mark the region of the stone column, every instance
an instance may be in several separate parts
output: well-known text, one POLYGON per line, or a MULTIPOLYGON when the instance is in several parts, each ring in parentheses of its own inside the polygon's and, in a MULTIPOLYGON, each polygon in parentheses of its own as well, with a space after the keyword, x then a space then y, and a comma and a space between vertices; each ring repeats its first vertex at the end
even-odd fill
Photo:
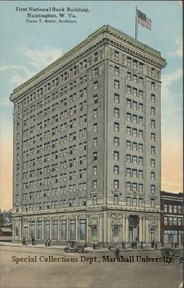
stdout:
POLYGON ((87 214, 86 219, 86 242, 89 242, 89 225, 88 227, 89 223, 89 219, 87 214))
POLYGON ((139 220, 139 242, 143 241, 143 225, 142 220, 143 222, 142 217, 140 217, 139 220))
POLYGON ((146 228, 145 226, 146 234, 146 240, 145 238, 147 244, 148 243, 150 242, 150 236, 149 225, 148 227, 149 223, 149 219, 146 219, 146 228))
POLYGON ((146 220, 144 215, 143 220, 143 228, 142 226, 143 230, 143 242, 146 242, 146 220))
POLYGON ((126 241, 125 238, 126 234, 125 223, 125 216, 123 213, 122 226, 123 226, 122 229, 122 240, 123 242, 126 241))
POLYGON ((106 232, 101 230, 104 229, 102 215, 100 215, 100 219, 98 227, 98 236, 97 240, 100 242, 104 241, 106 239, 103 239, 104 237, 103 238, 104 234, 104 232, 106 232))
POLYGON ((77 215, 75 220, 76 222, 76 239, 75 237, 76 241, 80 240, 78 238, 79 230, 78 232, 79 226, 79 220, 77 215))
POLYGON ((50 225, 50 240, 52 240, 52 219, 51 217, 49 221, 50 225))
POLYGON ((107 227, 108 233, 108 240, 106 241, 111 242, 111 226, 110 219, 111 221, 110 214, 108 214, 107 219, 107 225, 108 229, 107 227))
POLYGON ((125 238, 125 241, 128 242, 129 242, 129 218, 126 214, 125 218, 126 216, 125 221, 125 234, 126 232, 125 236, 126 234, 125 238))
POLYGON ((44 219, 42 219, 42 239, 44 242, 45 238, 45 230, 44 219))
POLYGON ((35 232, 34 235, 36 241, 37 239, 37 219, 35 219, 35 232))
POLYGON ((157 223, 157 241, 160 242, 160 219, 158 216, 157 223))
POLYGON ((66 239, 68 242, 69 238, 69 218, 68 217, 66 218, 67 224, 67 239, 66 239))
POLYGON ((101 214, 101 219, 103 217, 102 221, 103 225, 103 237, 100 241, 101 243, 101 241, 105 242, 109 241, 107 240, 108 236, 108 232, 107 221, 107 213, 105 210, 102 216, 101 214))
POLYGON ((61 225, 60 216, 58 219, 58 241, 62 240, 61 239, 61 225))

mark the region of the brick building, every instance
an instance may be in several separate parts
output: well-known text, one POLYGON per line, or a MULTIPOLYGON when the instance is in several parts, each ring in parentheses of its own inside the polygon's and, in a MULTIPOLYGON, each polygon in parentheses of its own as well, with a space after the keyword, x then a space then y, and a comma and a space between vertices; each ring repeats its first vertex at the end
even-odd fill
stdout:
POLYGON ((183 245, 183 233, 184 229, 183 224, 183 193, 173 193, 169 192, 161 191, 161 242, 162 246, 167 245, 172 245, 172 246, 175 244, 179 245, 183 245))

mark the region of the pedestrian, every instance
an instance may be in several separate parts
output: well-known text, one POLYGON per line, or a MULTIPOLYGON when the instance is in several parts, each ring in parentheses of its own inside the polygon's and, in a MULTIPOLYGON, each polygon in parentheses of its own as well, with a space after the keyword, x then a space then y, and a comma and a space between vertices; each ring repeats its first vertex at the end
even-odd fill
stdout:
POLYGON ((35 240, 33 235, 32 237, 32 245, 36 244, 35 243, 35 240))
POLYGON ((47 243, 48 241, 48 246, 50 246, 50 238, 48 238, 47 243))
POLYGON ((97 249, 96 248, 96 245, 94 240, 93 246, 93 250, 97 249))
POLYGON ((122 249, 125 249, 125 242, 122 242, 122 249))
POLYGON ((118 261, 120 257, 120 251, 118 246, 115 251, 115 256, 118 261))
POLYGON ((45 245, 47 248, 48 244, 48 241, 46 237, 45 241, 45 245))
POLYGON ((108 248, 110 251, 111 249, 111 243, 109 243, 108 248))
POLYGON ((143 241, 141 241, 141 249, 143 249, 143 241))
POLYGON ((158 243, 156 241, 155 246, 156 251, 157 249, 157 247, 158 243))

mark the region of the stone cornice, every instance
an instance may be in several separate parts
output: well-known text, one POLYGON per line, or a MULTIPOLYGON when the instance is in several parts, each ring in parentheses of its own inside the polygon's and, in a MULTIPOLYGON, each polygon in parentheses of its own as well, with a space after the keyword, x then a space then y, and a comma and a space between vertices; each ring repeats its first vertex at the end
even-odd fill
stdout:
POLYGON ((124 33, 114 28, 109 25, 105 25, 90 35, 76 46, 62 56, 30 79, 18 87, 14 89, 10 97, 10 100, 13 101, 18 97, 24 94, 25 92, 39 84, 44 80, 49 78, 55 75, 56 77, 58 72, 64 68, 68 65, 78 60, 82 55, 87 54, 91 50, 98 46, 106 39, 108 43, 113 42, 118 49, 119 45, 119 48, 126 52, 138 57, 144 61, 153 62, 153 64, 159 67, 160 69, 166 66, 166 62, 164 58, 162 58, 160 52, 138 41, 124 33))

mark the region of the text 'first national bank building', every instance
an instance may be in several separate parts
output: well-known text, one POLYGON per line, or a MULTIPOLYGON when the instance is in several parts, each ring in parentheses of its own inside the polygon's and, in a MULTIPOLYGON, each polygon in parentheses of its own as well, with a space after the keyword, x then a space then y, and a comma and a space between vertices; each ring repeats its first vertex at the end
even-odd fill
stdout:
POLYGON ((106 24, 82 42, 32 78, 14 90, 10 98, 14 105, 14 143, 13 182, 13 241, 19 241, 25 236, 28 240, 33 236, 38 241, 43 241, 49 237, 53 241, 61 243, 70 240, 82 242, 116 243, 138 241, 148 242, 160 240, 161 136, 161 69, 167 64, 159 52, 106 24))

